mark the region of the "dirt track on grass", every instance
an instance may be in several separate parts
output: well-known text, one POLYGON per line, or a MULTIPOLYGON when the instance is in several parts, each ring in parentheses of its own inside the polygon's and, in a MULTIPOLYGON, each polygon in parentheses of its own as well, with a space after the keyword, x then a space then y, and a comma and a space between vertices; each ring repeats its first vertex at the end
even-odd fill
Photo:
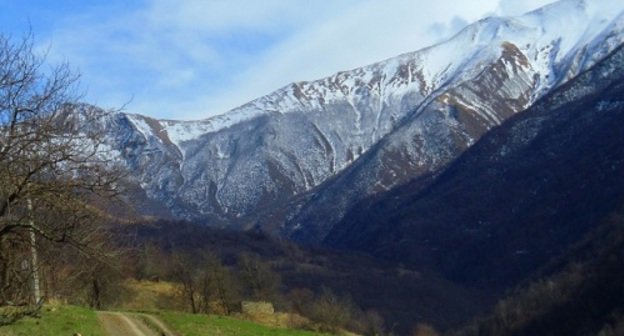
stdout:
POLYGON ((109 336, 175 336, 175 334, 163 323, 155 317, 147 314, 135 314, 116 312, 98 312, 98 318, 100 322, 109 336), (150 321, 150 326, 145 323, 145 319, 150 321))

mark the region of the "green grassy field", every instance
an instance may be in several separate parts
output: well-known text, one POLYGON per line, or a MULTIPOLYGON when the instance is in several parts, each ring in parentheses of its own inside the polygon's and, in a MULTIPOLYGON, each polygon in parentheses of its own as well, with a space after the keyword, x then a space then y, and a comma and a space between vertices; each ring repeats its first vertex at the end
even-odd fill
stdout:
POLYGON ((265 327, 261 325, 228 317, 217 316, 197 315, 173 312, 162 312, 156 315, 161 320, 184 336, 201 336, 205 335, 228 336, 302 336, 324 335, 308 331, 265 327))
MULTIPOLYGON (((94 310, 72 306, 47 306, 42 309, 41 318, 26 317, 9 326, 0 327, 0 336, 47 336, 70 335, 78 332, 83 336, 107 336, 100 324, 94 310)), ((206 335, 227 336, 305 336, 324 335, 308 331, 277 328, 264 326, 251 322, 228 317, 163 311, 152 314, 182 336, 202 336, 206 335)))
POLYGON ((84 336, 105 336, 105 335, 99 324, 95 311, 83 308, 72 306, 57 306, 53 307, 44 307, 42 310, 41 318, 36 318, 26 317, 9 326, 0 327, 0 336, 47 336, 72 335, 75 333, 79 333, 84 336))

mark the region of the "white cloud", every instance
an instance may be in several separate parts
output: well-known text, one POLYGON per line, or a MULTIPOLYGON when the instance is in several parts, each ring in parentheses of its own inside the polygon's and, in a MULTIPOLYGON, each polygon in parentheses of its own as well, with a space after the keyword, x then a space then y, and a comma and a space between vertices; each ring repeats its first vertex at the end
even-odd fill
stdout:
POLYGON ((60 20, 50 36, 53 56, 65 59, 80 68, 90 92, 88 98, 97 103, 117 107, 134 97, 128 108, 133 112, 168 118, 196 119, 223 113, 254 98, 270 92, 293 81, 314 79, 418 49, 451 36, 467 24, 491 13, 515 15, 542 5, 547 0, 483 0, 476 2, 446 0, 428 1, 406 0, 336 0, 316 1, 294 0, 211 0, 149 0, 141 7, 112 10, 106 13, 96 10, 60 20))
POLYGON ((479 5, 463 2, 441 1, 425 6, 414 1, 395 0, 397 1, 369 1, 349 10, 345 10, 322 23, 322 25, 306 27, 274 47, 257 61, 261 66, 248 68, 237 75, 235 89, 220 97, 217 110, 223 111, 273 90, 292 81, 305 80, 312 80, 329 75, 335 72, 361 66, 424 47, 447 37, 464 27, 461 24, 479 19, 486 13, 496 8, 497 1, 481 1, 479 5), (444 29, 431 30, 433 24, 444 29))

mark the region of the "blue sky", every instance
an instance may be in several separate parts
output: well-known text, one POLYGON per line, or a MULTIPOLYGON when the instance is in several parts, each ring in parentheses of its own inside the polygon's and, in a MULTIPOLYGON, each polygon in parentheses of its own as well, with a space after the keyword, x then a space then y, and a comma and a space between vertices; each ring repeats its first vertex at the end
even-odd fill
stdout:
POLYGON ((0 0, 0 32, 18 37, 31 28, 41 52, 46 52, 49 63, 67 62, 82 74, 82 86, 86 92, 85 101, 109 108, 119 107, 127 103, 126 111, 166 119, 200 119, 220 114, 294 81, 318 79, 338 71, 350 69, 421 48, 450 36, 469 23, 488 15, 517 15, 551 2, 551 0, 482 0, 478 1, 444 0, 216 0, 67 0, 63 1, 41 0, 0 0))

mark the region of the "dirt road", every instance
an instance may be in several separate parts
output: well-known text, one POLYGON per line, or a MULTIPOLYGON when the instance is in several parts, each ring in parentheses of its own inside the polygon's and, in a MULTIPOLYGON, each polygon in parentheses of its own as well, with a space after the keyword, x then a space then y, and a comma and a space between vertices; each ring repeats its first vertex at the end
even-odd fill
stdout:
POLYGON ((135 314, 115 312, 98 312, 98 318, 100 322, 109 336, 175 336, 175 334, 162 322, 153 316, 145 314, 135 314), (149 321, 150 327, 145 323, 145 319, 149 321))
POLYGON ((179 334, 176 334, 171 330, 159 319, 151 315, 147 314, 141 314, 141 317, 142 316, 150 321, 153 326, 157 327, 160 331, 160 336, 176 336, 179 334))

